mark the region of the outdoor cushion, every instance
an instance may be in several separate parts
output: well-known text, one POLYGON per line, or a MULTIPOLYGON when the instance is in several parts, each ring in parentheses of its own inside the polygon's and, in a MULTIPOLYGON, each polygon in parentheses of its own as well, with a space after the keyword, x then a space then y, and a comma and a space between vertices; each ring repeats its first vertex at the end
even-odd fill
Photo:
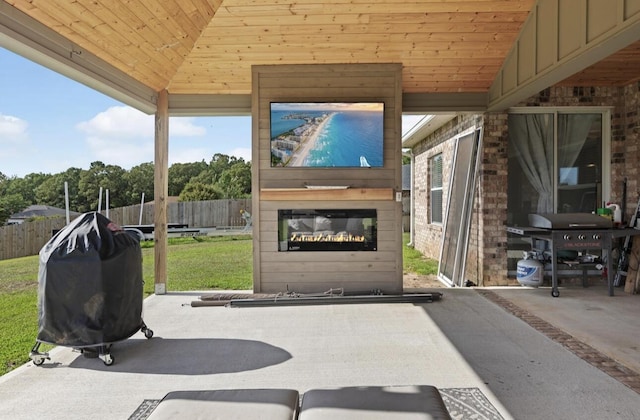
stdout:
POLYGON ((368 386, 331 389, 315 389, 307 391, 303 395, 299 420, 368 420, 372 419, 389 420, 400 420, 451 419, 447 409, 437 388, 430 386, 392 386, 382 387, 368 386))
POLYGON ((148 418, 148 420, 171 419, 199 419, 240 420, 253 419, 276 420, 292 420, 296 418, 299 402, 299 394, 297 390, 283 389, 233 389, 227 390, 175 391, 167 394, 161 401, 148 418))

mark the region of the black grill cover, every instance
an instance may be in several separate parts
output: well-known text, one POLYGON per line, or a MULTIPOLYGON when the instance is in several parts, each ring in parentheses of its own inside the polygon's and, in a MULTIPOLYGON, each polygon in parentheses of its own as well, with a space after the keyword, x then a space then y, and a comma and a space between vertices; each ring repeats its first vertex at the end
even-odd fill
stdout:
POLYGON ((125 339, 133 335, 142 325, 143 278, 141 249, 138 241, 104 216, 95 211, 81 215, 61 230, 40 250, 38 302, 39 324, 37 341, 75 347, 84 347, 102 345, 125 339))

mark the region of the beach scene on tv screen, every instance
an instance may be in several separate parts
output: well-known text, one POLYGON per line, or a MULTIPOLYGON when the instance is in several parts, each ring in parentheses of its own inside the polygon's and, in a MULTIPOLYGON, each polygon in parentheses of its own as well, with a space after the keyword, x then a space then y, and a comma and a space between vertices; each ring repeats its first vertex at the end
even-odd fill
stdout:
POLYGON ((271 103, 270 117, 271 127, 271 166, 276 167, 383 167, 384 132, 383 134, 384 103, 360 102, 358 103, 271 103))

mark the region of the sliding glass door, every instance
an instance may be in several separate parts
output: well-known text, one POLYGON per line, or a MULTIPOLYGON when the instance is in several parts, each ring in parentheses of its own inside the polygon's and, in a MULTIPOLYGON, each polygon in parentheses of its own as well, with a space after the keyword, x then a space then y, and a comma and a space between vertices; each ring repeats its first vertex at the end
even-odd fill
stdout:
MULTIPOLYGON (((507 224, 511 226, 529 226, 528 216, 532 213, 593 213, 609 198, 610 168, 609 160, 610 116, 608 110, 589 108, 577 110, 546 109, 523 109, 510 113, 508 119, 509 141, 507 224)), ((522 257, 522 243, 511 237, 509 243, 510 271, 515 269, 515 262, 522 257)))
POLYGON ((608 197, 609 188, 602 188, 608 184, 609 165, 605 157, 604 122, 606 114, 601 112, 579 113, 553 112, 551 113, 513 113, 509 115, 509 161, 508 194, 508 224, 515 226, 527 226, 529 213, 551 213, 594 212, 608 197))

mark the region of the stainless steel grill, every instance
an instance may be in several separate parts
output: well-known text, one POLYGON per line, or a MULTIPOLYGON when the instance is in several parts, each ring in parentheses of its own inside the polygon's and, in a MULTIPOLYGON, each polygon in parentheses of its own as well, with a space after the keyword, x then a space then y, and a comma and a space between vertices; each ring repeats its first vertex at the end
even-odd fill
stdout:
MULTIPOLYGON (((559 297, 558 282, 558 250, 584 251, 591 250, 602 250, 607 272, 609 296, 614 295, 611 253, 613 245, 613 240, 621 237, 639 235, 640 231, 632 228, 614 228, 611 220, 598 215, 586 213, 561 213, 557 214, 529 214, 530 227, 508 227, 507 230, 512 233, 548 242, 551 254, 552 276, 552 288, 551 293, 553 297, 559 297)), ((586 286, 586 281, 582 284, 586 286)))

